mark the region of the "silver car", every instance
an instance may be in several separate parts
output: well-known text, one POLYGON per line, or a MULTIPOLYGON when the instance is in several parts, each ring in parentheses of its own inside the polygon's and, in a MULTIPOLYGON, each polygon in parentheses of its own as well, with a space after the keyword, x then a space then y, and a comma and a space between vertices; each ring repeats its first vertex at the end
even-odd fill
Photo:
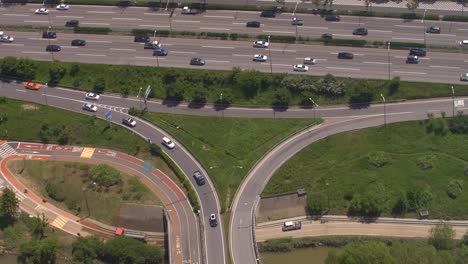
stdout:
POLYGON ((253 47, 260 48, 267 48, 269 46, 269 42, 261 40, 258 40, 253 43, 253 47))
POLYGON ((91 93, 86 93, 85 98, 88 100, 94 100, 96 101, 100 99, 100 96, 98 94, 90 92, 91 93))
POLYGON ((461 73, 460 80, 461 81, 468 81, 468 73, 463 73, 462 75, 461 73))
POLYGON ((93 112, 97 112, 98 109, 96 105, 91 104, 87 103, 85 103, 84 105, 83 103, 82 109, 88 111, 93 112))

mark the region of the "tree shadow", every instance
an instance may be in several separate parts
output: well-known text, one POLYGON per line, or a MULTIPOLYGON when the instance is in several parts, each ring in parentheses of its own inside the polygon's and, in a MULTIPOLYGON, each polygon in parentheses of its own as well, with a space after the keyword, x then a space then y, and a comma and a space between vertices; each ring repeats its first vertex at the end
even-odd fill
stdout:
POLYGON ((162 102, 162 104, 168 107, 177 107, 180 103, 181 101, 180 100, 176 100, 164 99, 162 102))
POLYGON ((207 102, 201 102, 191 101, 188 105, 189 108, 197 109, 201 109, 201 108, 205 107, 206 103, 207 102))
POLYGON ((370 106, 370 102, 364 102, 362 103, 350 103, 348 104, 349 108, 354 110, 365 109, 369 107, 370 106))
POLYGON ((272 108, 274 112, 286 112, 288 110, 289 106, 287 105, 272 105, 272 108))

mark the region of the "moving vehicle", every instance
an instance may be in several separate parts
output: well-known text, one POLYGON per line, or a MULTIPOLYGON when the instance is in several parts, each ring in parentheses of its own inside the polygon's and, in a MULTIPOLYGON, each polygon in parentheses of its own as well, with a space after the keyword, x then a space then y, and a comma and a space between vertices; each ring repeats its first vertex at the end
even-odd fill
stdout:
POLYGON ((66 21, 65 26, 68 27, 77 27, 79 25, 79 21, 77 20, 68 20, 70 21, 66 21))
POLYGON ((462 75, 461 73, 460 80, 461 81, 468 81, 468 73, 463 73, 462 75))
POLYGON ((162 140, 162 144, 168 148, 169 149, 174 149, 175 147, 175 143, 174 143, 167 137, 163 137, 162 140))
POLYGON ((200 58, 192 58, 190 61, 190 65, 197 65, 201 66, 205 65, 205 60, 204 60, 200 58))
POLYGON ((365 28, 358 28, 353 30, 353 35, 361 35, 365 36, 368 35, 368 30, 365 28))
POLYGON ((294 17, 291 24, 294 25, 298 26, 302 26, 304 24, 303 20, 299 19, 296 17, 294 17))
POLYGON ((125 118, 123 118, 122 121, 123 124, 128 126, 131 127, 135 127, 136 125, 136 121, 133 119, 129 117, 125 118))
POLYGON ((35 10, 35 14, 43 14, 45 15, 49 13, 48 9, 44 7, 43 8, 37 9, 35 10))
POLYGON ((184 6, 181 13, 182 14, 195 15, 200 13, 202 12, 198 9, 193 9, 187 6, 184 6))
POLYGON ((94 100, 96 101, 100 99, 100 96, 99 95, 95 93, 90 92, 85 94, 85 99, 90 100, 94 100))
POLYGON ((250 27, 259 28, 261 24, 259 21, 250 21, 246 23, 246 27, 250 27))
POLYGON ((463 40, 459 42, 459 46, 462 47, 468 47, 468 40, 463 40))
POLYGON ((265 55, 259 54, 255 54, 253 60, 253 61, 262 62, 266 62, 268 59, 269 58, 265 55))
POLYGON ((28 89, 35 90, 39 90, 40 88, 40 84, 32 82, 28 82, 25 84, 25 88, 28 89))
POLYGON ((167 56, 169 52, 167 50, 159 48, 155 48, 153 52, 153 56, 167 56))
POLYGON ((216 227, 218 223, 217 220, 216 215, 214 214, 210 214, 209 223, 210 221, 210 226, 212 227, 216 227))
POLYGON ((74 39, 73 41, 72 39, 71 45, 74 46, 84 46, 86 45, 86 41, 84 40, 78 39, 74 39))
POLYGON ((340 21, 340 16, 335 14, 329 14, 325 16, 325 21, 340 21))
POLYGON ((262 17, 276 17, 276 12, 272 10, 264 10, 266 11, 262 11, 260 15, 262 17))
POLYGON ((307 72, 308 70, 308 66, 301 64, 297 64, 293 66, 293 70, 299 72, 307 72))
POLYGON ((409 53, 409 55, 413 55, 422 57, 426 56, 426 50, 421 48, 410 48, 409 53))
POLYGON ((149 42, 150 39, 148 35, 135 35, 134 38, 134 42, 140 42, 144 43, 149 42))
POLYGON ((46 51, 51 52, 57 52, 61 51, 61 47, 59 45, 55 45, 51 44, 52 45, 47 45, 46 47, 46 51))
POLYGON ((56 10, 67 10, 69 9, 69 5, 63 4, 63 3, 56 6, 56 10))
POLYGON ((305 59, 304 57, 303 63, 306 64, 314 65, 316 64, 316 60, 312 58, 306 57, 305 59))
POLYGON ((301 229, 301 222, 299 221, 286 221, 288 222, 284 222, 282 229, 283 232, 295 230, 297 230, 301 229))
POLYGON ((333 37, 332 33, 325 33, 321 35, 321 38, 324 39, 333 39, 333 37))
POLYGON ((428 27, 426 32, 429 33, 436 34, 440 34, 441 32, 441 27, 437 26, 430 26, 432 27, 428 27))
POLYGON ((13 42, 14 40, 14 38, 10 36, 5 35, 1 35, 3 36, 0 36, 0 42, 9 43, 13 42))
POLYGON ((269 42, 261 40, 258 40, 253 43, 253 47, 260 48, 267 48, 269 46, 269 42))
POLYGON ((406 63, 409 64, 418 64, 419 62, 419 57, 415 55, 409 55, 407 58, 406 63))
POLYGON ((42 38, 54 39, 57 38, 57 34, 55 32, 49 31, 43 31, 42 36, 42 38))
POLYGON ((340 59, 353 59, 354 57, 353 53, 347 52, 339 52, 337 57, 340 59))
POLYGON ((205 178, 201 172, 197 170, 193 173, 193 177, 199 186, 204 185, 205 183, 205 178))
POLYGON ((97 112, 98 109, 96 105, 91 104, 87 103, 85 103, 84 105, 83 103, 82 109, 88 111, 93 112, 97 112))
POLYGON ((151 42, 145 42, 144 47, 144 49, 152 49, 159 48, 160 46, 160 45, 159 41, 153 41, 151 42))

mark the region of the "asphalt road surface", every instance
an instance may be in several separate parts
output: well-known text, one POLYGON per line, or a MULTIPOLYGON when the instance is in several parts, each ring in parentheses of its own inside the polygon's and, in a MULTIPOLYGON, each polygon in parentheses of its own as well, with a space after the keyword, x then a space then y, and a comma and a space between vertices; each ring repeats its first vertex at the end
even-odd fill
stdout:
POLYGON ((352 48, 332 46, 271 43, 270 48, 253 48, 253 42, 243 41, 229 41, 200 39, 168 38, 159 39, 163 48, 169 51, 169 56, 155 58, 152 54, 152 49, 143 49, 142 43, 134 43, 132 36, 111 36, 58 33, 58 39, 42 39, 40 33, 24 32, 9 32, 16 37, 15 43, 1 43, 0 57, 12 56, 19 57, 27 57, 39 60, 45 60, 76 61, 86 63, 125 64, 169 67, 200 68, 229 70, 236 66, 245 69, 255 69, 265 72, 269 72, 271 67, 274 72, 286 72, 293 73, 293 64, 302 64, 305 57, 311 57, 316 59, 316 65, 309 65, 309 71, 304 74, 324 75, 328 73, 344 77, 388 79, 390 70, 390 77, 399 76, 404 80, 451 83, 460 83, 460 74, 467 72, 468 54, 457 53, 429 52, 426 57, 421 57, 419 64, 406 64, 406 58, 409 51, 366 48, 352 48), (189 62, 192 57, 200 57, 206 60, 206 66, 189 66, 189 62), (353 52, 354 56, 353 60, 337 59, 337 53, 343 51, 353 52), (62 46, 62 52, 46 52, 45 48, 49 43, 62 46), (270 61, 264 62, 253 62, 253 54, 262 54, 268 56, 270 61), (71 40, 79 38, 87 40, 87 45, 82 47, 71 46, 71 40))
POLYGON ((324 33, 332 33, 336 39, 357 39, 422 43, 426 40, 427 45, 448 46, 457 46, 459 41, 468 38, 468 23, 456 22, 421 20, 409 20, 389 18, 346 16, 342 16, 342 20, 338 22, 325 21, 320 15, 308 14, 298 14, 294 15, 305 21, 303 26, 293 26, 291 22, 293 17, 292 13, 282 13, 274 18, 264 18, 259 16, 260 12, 248 11, 209 10, 199 15, 181 15, 181 9, 176 9, 171 18, 170 12, 163 9, 156 11, 147 7, 133 7, 123 8, 108 6, 71 6, 69 11, 62 11, 51 8, 48 15, 37 15, 33 12, 42 5, 29 4, 27 5, 9 6, 0 8, 3 14, 0 18, 0 24, 5 26, 14 25, 23 25, 63 27, 68 20, 80 20, 80 26, 89 27, 108 27, 114 29, 141 29, 207 32, 246 33, 253 35, 263 34, 274 35, 301 36, 305 37, 318 38, 324 33), (369 31, 369 36, 356 36, 351 33, 357 27, 366 27, 369 31), (425 29, 431 26, 440 26, 442 30, 441 34, 428 34, 425 29), (246 21, 261 21, 261 28, 246 28, 246 21))

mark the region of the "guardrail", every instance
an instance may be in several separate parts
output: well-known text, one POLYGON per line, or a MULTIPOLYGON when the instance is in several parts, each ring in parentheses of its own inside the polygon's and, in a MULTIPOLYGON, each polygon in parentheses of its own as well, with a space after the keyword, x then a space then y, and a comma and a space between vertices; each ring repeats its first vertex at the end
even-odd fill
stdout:
POLYGON ((252 210, 252 226, 251 224, 252 232, 252 238, 254 250, 256 261, 257 264, 261 264, 261 260, 258 248, 256 241, 256 236, 255 232, 256 226, 256 209, 260 200, 260 196, 257 195, 257 196, 254 202, 252 210))

